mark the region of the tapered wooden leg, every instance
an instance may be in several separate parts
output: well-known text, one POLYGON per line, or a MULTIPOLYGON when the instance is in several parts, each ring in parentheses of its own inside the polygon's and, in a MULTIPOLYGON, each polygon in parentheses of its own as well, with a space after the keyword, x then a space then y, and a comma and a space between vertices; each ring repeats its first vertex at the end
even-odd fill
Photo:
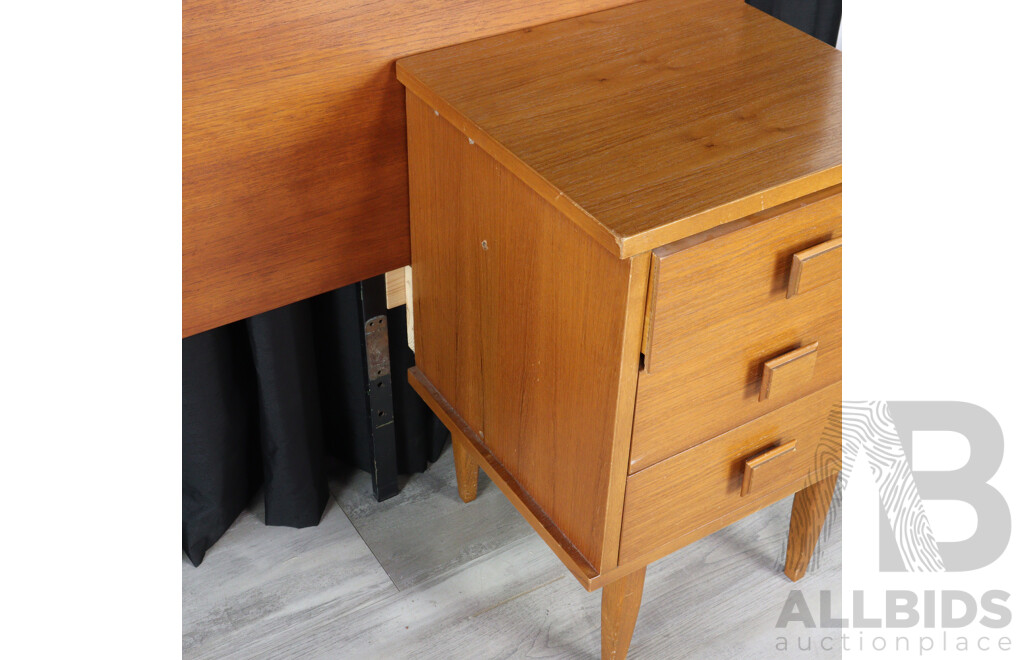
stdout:
POLYGON ((802 578, 805 574, 814 551, 825 519, 829 510, 838 474, 834 474, 796 493, 793 504, 787 550, 785 573, 791 580, 796 581, 802 578))
POLYGON ((452 441, 455 466, 459 495, 464 502, 468 503, 474 500, 477 496, 479 470, 469 451, 464 445, 465 440, 457 437, 453 434, 452 441))
POLYGON ((633 633, 642 597, 646 566, 602 588, 602 619, 601 623, 602 643, 602 660, 621 660, 626 657, 633 633))

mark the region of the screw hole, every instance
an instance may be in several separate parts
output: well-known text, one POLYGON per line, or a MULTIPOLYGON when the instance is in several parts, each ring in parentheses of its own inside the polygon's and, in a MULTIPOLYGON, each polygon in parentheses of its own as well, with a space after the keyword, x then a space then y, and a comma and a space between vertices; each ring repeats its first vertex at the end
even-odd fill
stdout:
POLYGON ((378 417, 383 417, 385 413, 384 412, 383 410, 378 412, 378 417))

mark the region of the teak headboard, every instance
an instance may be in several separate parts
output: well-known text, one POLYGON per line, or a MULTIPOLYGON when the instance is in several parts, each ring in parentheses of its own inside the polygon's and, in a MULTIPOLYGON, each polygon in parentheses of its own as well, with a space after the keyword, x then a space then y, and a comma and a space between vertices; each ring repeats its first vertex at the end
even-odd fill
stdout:
POLYGON ((397 268, 409 262, 407 175, 403 89, 395 78, 394 61, 406 55, 630 3, 626 0, 295 0, 288 2, 257 0, 183 0, 183 336, 187 336, 397 268))

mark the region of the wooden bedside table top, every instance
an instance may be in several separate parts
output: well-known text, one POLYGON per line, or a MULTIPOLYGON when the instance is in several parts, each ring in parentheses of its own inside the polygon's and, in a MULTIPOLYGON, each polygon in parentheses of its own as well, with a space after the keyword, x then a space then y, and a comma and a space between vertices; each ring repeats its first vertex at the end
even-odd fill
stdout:
POLYGON ((624 258, 841 182, 841 56, 839 51, 737 0, 649 0, 639 3, 407 57, 397 62, 397 76, 407 87, 611 251, 624 258))

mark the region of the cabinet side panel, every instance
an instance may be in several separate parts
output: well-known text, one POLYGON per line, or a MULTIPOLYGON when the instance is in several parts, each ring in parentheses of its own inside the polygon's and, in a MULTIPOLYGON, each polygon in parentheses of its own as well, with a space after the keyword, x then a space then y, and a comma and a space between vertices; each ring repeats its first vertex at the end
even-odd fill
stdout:
POLYGON ((483 395, 480 331, 481 251, 473 216, 462 211, 463 174, 468 171, 467 154, 437 128, 445 122, 410 92, 406 99, 410 182, 411 252, 415 322, 414 331, 417 365, 477 434, 483 431, 483 395))
POLYGON ((488 219, 480 240, 485 240, 483 344, 485 443, 594 566, 602 566, 602 545, 618 398, 619 376, 629 282, 629 261, 618 259, 482 150, 475 150, 481 165, 473 170, 477 185, 469 192, 474 215, 488 219))
MULTIPOLYGON (((624 381, 631 414, 636 380, 619 378, 622 368, 638 369, 640 332, 629 332, 631 346, 624 348, 627 318, 636 326, 643 313, 627 314, 631 286, 631 261, 618 259, 424 103, 409 96, 410 130, 428 129, 434 150, 429 192, 414 182, 413 254, 417 363, 481 436, 485 445, 592 565, 601 567, 605 532, 617 534, 618 526, 606 527, 609 509, 611 475, 618 469, 625 473, 625 452, 614 452, 615 445, 629 442, 628 432, 616 434, 616 414, 624 381), (445 391, 464 383, 445 371, 456 368, 441 361, 479 361, 482 375, 482 427, 476 426, 477 410, 462 410, 468 391, 445 391), (447 217, 432 219, 434 236, 421 236, 415 203, 432 195, 429 204, 447 217), (454 332, 448 324, 460 322, 459 337, 434 335, 454 332), (480 342, 475 350, 462 347, 463 341, 480 342), (444 272, 456 274, 447 283, 441 279, 444 272), (636 354, 632 360, 623 359, 624 351, 636 354), (440 305, 445 311, 430 311, 429 305, 440 305), (428 343, 421 362, 421 341, 428 343), (432 256, 420 256, 420 246, 432 256), (480 314, 470 319, 473 306, 480 314)), ((410 135, 410 163, 425 157, 412 144, 420 140, 410 135)), ((631 288, 642 297, 647 280, 631 288)), ((647 272, 634 263, 635 275, 647 272)))

